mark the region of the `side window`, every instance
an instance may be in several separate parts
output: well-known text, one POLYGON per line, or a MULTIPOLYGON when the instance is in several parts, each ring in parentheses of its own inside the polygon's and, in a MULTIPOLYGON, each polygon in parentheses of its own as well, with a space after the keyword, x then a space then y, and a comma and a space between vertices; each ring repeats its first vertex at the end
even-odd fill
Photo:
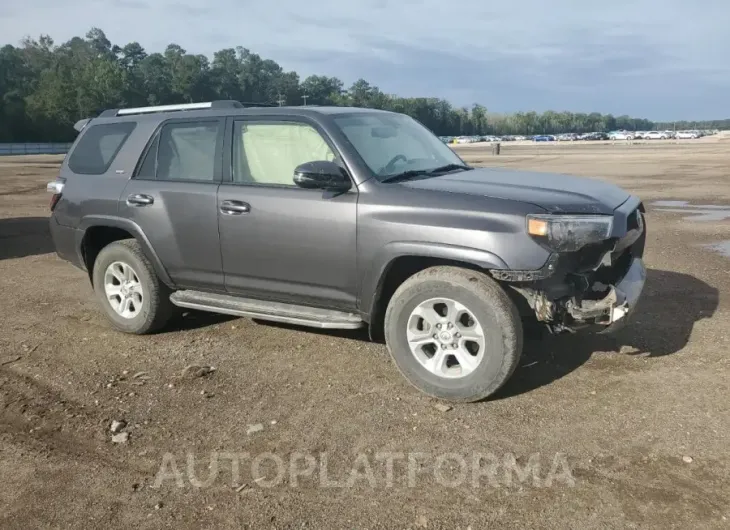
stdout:
POLYGON ((173 123, 165 124, 158 132, 153 139, 137 174, 137 178, 164 180, 174 180, 213 181, 215 177, 215 166, 221 123, 217 121, 173 123))
POLYGON ((106 124, 92 125, 82 136, 70 155, 68 165, 69 169, 75 173, 80 174, 100 175, 106 172, 136 125, 136 122, 121 122, 106 124))
POLYGON ((322 160, 335 161, 335 154, 316 129, 307 124, 291 122, 251 122, 235 121, 234 125, 233 138, 233 182, 294 186, 293 177, 295 168, 302 163, 322 160))
POLYGON ((155 136, 145 156, 144 160, 137 173, 136 178, 152 180, 156 178, 156 171, 157 155, 159 143, 159 131, 155 136))

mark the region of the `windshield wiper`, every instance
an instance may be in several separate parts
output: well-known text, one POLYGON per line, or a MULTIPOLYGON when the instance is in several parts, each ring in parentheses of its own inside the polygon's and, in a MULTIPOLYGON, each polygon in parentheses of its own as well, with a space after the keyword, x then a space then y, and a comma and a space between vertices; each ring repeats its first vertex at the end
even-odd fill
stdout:
POLYGON ((429 176, 456 170, 470 170, 474 168, 461 164, 448 164, 446 165, 426 170, 409 170, 396 174, 385 177, 381 182, 396 182, 409 179, 410 178, 418 176, 429 176))
POLYGON ((390 175, 382 179, 381 182, 396 182, 409 179, 409 178, 428 174, 427 170, 409 170, 396 174, 390 175))
POLYGON ((470 170, 474 168, 461 164, 452 163, 429 170, 428 174, 442 173, 457 170, 470 170))

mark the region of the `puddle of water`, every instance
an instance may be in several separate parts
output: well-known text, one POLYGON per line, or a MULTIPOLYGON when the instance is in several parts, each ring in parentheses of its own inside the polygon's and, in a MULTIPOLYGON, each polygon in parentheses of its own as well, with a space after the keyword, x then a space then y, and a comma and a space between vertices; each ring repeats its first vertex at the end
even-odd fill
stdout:
POLYGON ((664 211, 668 212, 690 214, 689 216, 684 217, 684 220, 693 221, 721 221, 730 218, 730 209, 726 210, 706 211, 708 210, 703 211, 699 210, 695 211, 691 211, 678 209, 666 209, 660 208, 656 211, 664 211))
POLYGON ((726 257, 730 258, 730 239, 722 242, 705 245, 705 247, 715 251, 721 254, 726 257))
POLYGON ((681 208, 705 209, 712 210, 717 210, 715 209, 723 210, 730 209, 730 206, 718 205, 692 205, 687 201, 660 200, 649 203, 653 206, 658 207, 681 208))
POLYGON ((716 205, 693 205, 686 201, 680 201, 664 200, 662 201, 655 201, 650 204, 658 211, 662 211, 688 214, 683 219, 693 221, 721 221, 730 218, 730 206, 716 205))

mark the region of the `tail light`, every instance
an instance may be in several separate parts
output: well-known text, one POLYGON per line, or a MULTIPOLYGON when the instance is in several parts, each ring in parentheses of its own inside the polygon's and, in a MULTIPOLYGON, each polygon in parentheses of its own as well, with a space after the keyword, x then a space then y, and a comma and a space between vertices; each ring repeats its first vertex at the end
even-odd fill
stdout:
POLYGON ((59 177, 55 181, 47 183, 46 191, 52 194, 50 202, 50 210, 53 211, 61 197, 65 183, 65 179, 59 177))

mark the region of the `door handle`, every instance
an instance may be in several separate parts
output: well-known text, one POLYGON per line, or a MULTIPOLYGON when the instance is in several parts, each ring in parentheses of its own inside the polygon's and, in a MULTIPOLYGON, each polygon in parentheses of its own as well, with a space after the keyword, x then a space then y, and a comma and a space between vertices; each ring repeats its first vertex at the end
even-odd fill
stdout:
POLYGON ((128 196, 127 201, 127 205, 132 206, 144 206, 148 205, 153 204, 154 200, 152 196, 141 194, 133 194, 128 196))
POLYGON ((221 202, 220 209, 221 213, 228 215, 239 215, 250 212, 250 204, 240 201, 226 200, 221 202))

